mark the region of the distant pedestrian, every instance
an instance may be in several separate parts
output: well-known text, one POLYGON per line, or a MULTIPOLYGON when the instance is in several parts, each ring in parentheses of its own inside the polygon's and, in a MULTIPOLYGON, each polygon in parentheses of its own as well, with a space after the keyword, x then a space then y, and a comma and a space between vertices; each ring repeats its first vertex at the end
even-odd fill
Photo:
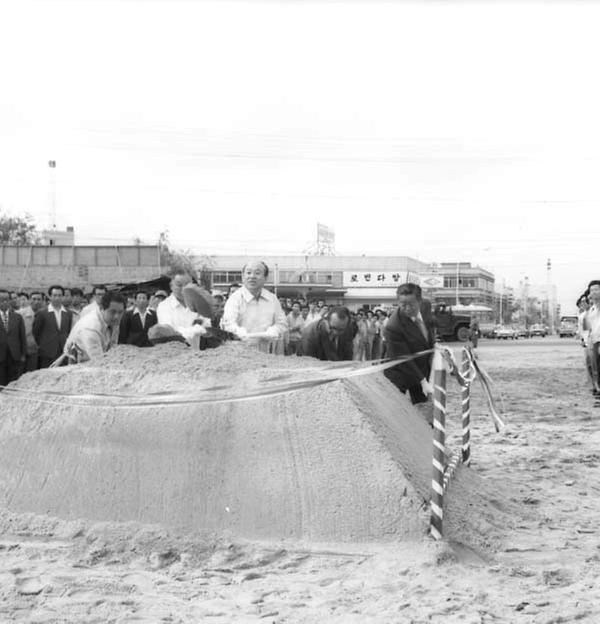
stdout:
POLYGON ((477 348, 478 344, 479 333, 480 333, 478 320, 476 318, 472 318, 470 323, 469 330, 469 337, 471 344, 473 348, 477 348))
POLYGON ((299 301, 292 301, 292 311, 287 315, 288 333, 288 341, 286 355, 302 355, 302 333, 305 323, 304 319, 301 313, 300 305, 299 301))
POLYGON ((593 392, 594 396, 600 396, 600 280, 592 280, 588 286, 590 307, 586 315, 586 326, 589 330, 588 345, 588 349, 592 376, 593 392))

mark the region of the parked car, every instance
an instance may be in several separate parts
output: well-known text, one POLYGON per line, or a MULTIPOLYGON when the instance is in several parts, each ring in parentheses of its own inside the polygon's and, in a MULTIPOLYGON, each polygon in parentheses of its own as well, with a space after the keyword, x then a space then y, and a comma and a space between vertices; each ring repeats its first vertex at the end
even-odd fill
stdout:
POLYGON ((530 332, 531 336, 539 336, 546 337, 548 333, 548 331, 546 327, 545 327, 541 324, 533 324, 530 328, 530 332))
POLYGON ((518 332, 513 327, 507 326, 501 326, 495 330, 495 337, 498 339, 503 339, 507 340, 509 339, 513 340, 518 339, 518 332))
POLYGON ((531 335, 530 331, 527 327, 523 326, 518 326, 517 329, 518 337, 529 338, 531 335))
POLYGON ((495 331, 497 327, 494 323, 489 323, 479 323, 480 336, 484 338, 495 338, 495 331))
POLYGON ((576 316, 563 316, 560 321, 558 332, 560 338, 567 336, 571 337, 575 337, 577 333, 578 327, 578 320, 576 316))

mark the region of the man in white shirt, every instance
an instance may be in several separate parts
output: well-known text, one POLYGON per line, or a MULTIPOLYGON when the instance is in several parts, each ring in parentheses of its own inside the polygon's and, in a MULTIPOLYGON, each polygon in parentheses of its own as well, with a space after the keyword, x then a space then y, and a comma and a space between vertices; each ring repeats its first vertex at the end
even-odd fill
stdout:
POLYGON ((72 329, 65 344, 64 351, 64 356, 69 358, 71 362, 78 363, 99 358, 118 343, 120 323, 125 310, 126 300, 120 293, 107 292, 102 298, 97 311, 91 312, 81 318, 72 329))
POLYGON ((308 305, 309 309, 308 314, 305 320, 305 326, 317 321, 321 320, 322 317, 318 310, 316 301, 311 300, 308 305))
POLYGON ((221 325, 223 329, 232 333, 242 340, 258 347, 260 351, 269 352, 271 346, 287 329, 286 317, 276 296, 264 288, 268 274, 268 268, 266 264, 262 262, 251 262, 244 266, 242 273, 243 286, 229 297, 225 305, 221 325))
POLYGON ((172 275, 170 286, 171 288, 171 294, 157 306, 157 317, 159 325, 169 325, 185 338, 185 340, 194 348, 199 349, 200 341, 200 335, 207 332, 201 324, 195 324, 195 321, 201 320, 199 315, 186 307, 183 296, 183 288, 191 282, 191 277, 186 272, 178 271, 172 275))
POLYGON ((590 361, 592 371, 593 393, 596 396, 600 396, 600 280, 592 280, 588 286, 589 298, 591 305, 587 312, 585 320, 585 327, 589 330, 588 339, 588 345, 590 361))

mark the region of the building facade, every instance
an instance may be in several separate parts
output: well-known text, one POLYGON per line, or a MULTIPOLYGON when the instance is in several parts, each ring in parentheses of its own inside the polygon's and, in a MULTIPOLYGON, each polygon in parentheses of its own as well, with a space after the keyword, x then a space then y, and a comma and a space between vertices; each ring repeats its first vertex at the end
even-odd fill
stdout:
MULTIPOLYGON (((365 305, 390 307, 395 301, 397 285, 410 280, 420 284, 426 297, 437 303, 455 304, 457 300, 463 305, 476 304, 494 307, 494 275, 481 267, 472 267, 470 263, 443 263, 439 265, 431 265, 407 256, 328 256, 324 255, 304 256, 235 256, 215 255, 208 259, 214 289, 225 292, 230 284, 241 282, 242 268, 247 262, 264 260, 270 268, 266 287, 277 291, 278 296, 296 298, 321 299, 330 304, 346 305, 353 308, 365 305)), ((206 258, 197 268, 207 269, 206 258)))
POLYGON ((46 289, 54 284, 85 289, 98 284, 138 282, 158 277, 167 267, 161 267, 158 246, 82 246, 40 245, 38 246, 0 246, 0 286, 14 290, 46 289))

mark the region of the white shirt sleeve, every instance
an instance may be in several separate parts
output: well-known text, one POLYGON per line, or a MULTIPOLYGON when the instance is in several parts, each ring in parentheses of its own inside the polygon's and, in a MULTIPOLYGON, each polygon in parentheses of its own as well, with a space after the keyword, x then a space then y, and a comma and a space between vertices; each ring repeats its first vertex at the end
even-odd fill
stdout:
POLYGON ((223 314, 221 321, 221 328, 226 331, 232 333, 240 338, 245 338, 248 334, 247 330, 238 324, 238 320, 240 316, 242 300, 238 290, 228 298, 225 304, 223 314))

